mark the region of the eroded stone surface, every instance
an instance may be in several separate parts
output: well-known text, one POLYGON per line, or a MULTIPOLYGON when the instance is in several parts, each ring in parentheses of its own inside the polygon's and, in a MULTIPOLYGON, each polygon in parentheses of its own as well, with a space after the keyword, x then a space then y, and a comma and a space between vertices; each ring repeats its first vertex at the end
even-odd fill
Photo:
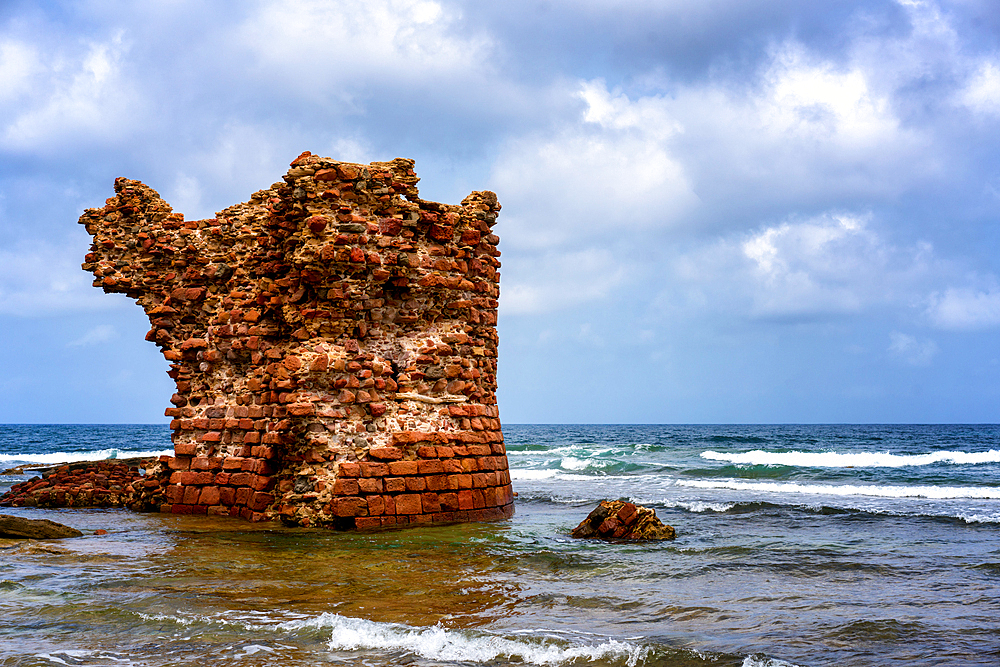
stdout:
POLYGON ((61 539, 83 536, 82 532, 74 528, 48 520, 40 520, 0 514, 0 537, 20 539, 61 539))
POLYGON ((421 522, 501 519, 513 513, 512 496, 496 398, 498 239, 492 232, 500 206, 492 192, 473 192, 458 206, 420 200, 412 160, 351 164, 302 153, 281 181, 207 220, 187 221, 146 185, 121 177, 105 207, 87 210, 80 220, 95 239, 83 267, 95 275, 95 286, 134 298, 151 319, 147 338, 160 346, 177 386, 169 409, 175 454, 151 466, 135 501, 144 508, 177 513, 231 514, 254 520, 278 517, 295 524, 366 528, 421 522))
POLYGON ((675 535, 674 528, 661 522, 653 509, 635 505, 629 502, 604 500, 571 532, 574 538, 597 538, 611 540, 656 540, 673 539, 675 535))

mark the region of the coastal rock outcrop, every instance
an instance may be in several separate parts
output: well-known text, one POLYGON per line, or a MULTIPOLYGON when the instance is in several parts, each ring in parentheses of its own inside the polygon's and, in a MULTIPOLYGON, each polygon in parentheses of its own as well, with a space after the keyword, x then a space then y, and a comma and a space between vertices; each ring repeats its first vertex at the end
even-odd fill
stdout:
POLYGON ((27 519, 20 517, 0 514, 0 537, 4 538, 27 539, 57 539, 79 537, 83 535, 82 531, 48 520, 27 519))
POLYGON ((135 299, 151 320, 147 338, 161 348, 177 386, 168 409, 175 453, 150 466, 133 503, 143 509, 177 513, 227 514, 253 520, 280 518, 290 524, 362 529, 415 523, 497 520, 513 515, 512 493, 496 398, 498 238, 492 231, 500 206, 492 192, 473 192, 457 206, 420 200, 413 160, 351 164, 305 153, 294 160, 283 180, 206 220, 186 220, 142 182, 119 178, 105 207, 87 210, 80 219, 94 240, 83 267, 95 275, 94 285, 135 299))
POLYGON ((574 538, 597 538, 611 540, 657 540, 674 539, 675 533, 674 528, 661 522, 653 509, 636 505, 630 502, 604 500, 571 532, 574 538))

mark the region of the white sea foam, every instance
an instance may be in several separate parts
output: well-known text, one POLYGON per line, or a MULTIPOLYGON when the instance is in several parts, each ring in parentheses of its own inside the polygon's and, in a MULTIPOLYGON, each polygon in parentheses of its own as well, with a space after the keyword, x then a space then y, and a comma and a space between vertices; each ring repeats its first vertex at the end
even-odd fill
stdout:
POLYGON ((568 645, 566 641, 553 642, 549 639, 512 639, 483 632, 450 630, 437 626, 423 628, 391 623, 385 623, 325 613, 313 619, 282 623, 279 627, 287 631, 293 631, 304 628, 329 628, 332 634, 327 647, 332 650, 365 650, 402 651, 420 656, 429 660, 485 663, 499 658, 538 665, 556 665, 581 660, 620 659, 630 666, 636 665, 648 654, 646 648, 629 642, 611 639, 592 645, 568 645))
MULTIPOLYGON (((596 480, 594 476, 566 473, 552 469, 516 469, 512 468, 509 472, 511 478, 515 480, 544 480, 557 479, 563 481, 591 481, 596 480)), ((605 476, 600 478, 602 480, 613 479, 616 477, 610 476, 605 476)))
POLYGON ((749 655, 744 660, 741 667, 797 667, 795 664, 782 660, 761 655, 749 655))
POLYGON ((1000 514, 995 513, 993 514, 985 514, 977 513, 975 514, 958 514, 956 517, 968 523, 1000 523, 1000 514))
POLYGON ((569 456, 561 459, 560 467, 565 470, 583 470, 592 465, 592 462, 587 460, 583 460, 576 457, 569 456))
POLYGON ((153 451, 138 451, 111 448, 82 452, 55 452, 43 454, 33 453, 11 454, 0 454, 0 463, 4 464, 14 462, 21 464, 55 465, 83 461, 94 461, 110 459, 141 458, 155 457, 162 455, 173 455, 173 449, 153 451))
POLYGON ((725 512, 734 507, 735 503, 718 503, 693 501, 694 502, 676 502, 674 506, 683 508, 691 512, 700 513, 708 511, 719 512, 725 512))
POLYGON ((1000 487, 979 487, 919 486, 808 484, 789 482, 756 482, 728 479, 718 480, 679 480, 675 483, 680 486, 708 489, 726 489, 742 491, 837 496, 859 496, 893 498, 965 499, 1000 499, 1000 487))
POLYGON ((559 471, 553 470, 521 469, 515 469, 511 468, 509 472, 511 479, 516 480, 527 480, 550 479, 556 476, 559 471))
POLYGON ((776 465, 802 467, 899 467, 922 466, 940 463, 969 465, 1000 462, 1000 450, 992 449, 984 452, 939 451, 921 454, 903 455, 884 452, 854 452, 850 453, 826 452, 771 452, 760 450, 738 453, 728 453, 709 450, 701 453, 701 457, 706 459, 748 465, 776 465))

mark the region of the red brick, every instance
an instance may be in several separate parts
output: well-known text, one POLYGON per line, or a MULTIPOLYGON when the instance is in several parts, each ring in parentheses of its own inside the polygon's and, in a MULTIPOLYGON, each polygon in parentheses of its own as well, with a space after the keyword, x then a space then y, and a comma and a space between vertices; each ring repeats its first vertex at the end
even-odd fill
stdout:
POLYGON ((447 490, 449 487, 448 477, 445 475, 434 475, 424 478, 426 479, 427 489, 430 491, 438 491, 447 490))
POLYGON ((418 466, 419 474, 427 475, 432 474, 439 474, 444 472, 444 468, 443 463, 439 460, 426 460, 418 462, 418 466))
POLYGON ((441 512, 441 503, 436 493, 422 493, 420 496, 420 505, 424 514, 430 514, 434 512, 441 512))
POLYGON ((426 478, 422 477, 409 477, 403 478, 405 481, 406 489, 410 491, 422 491, 426 489, 426 478))
POLYGON ((197 504, 200 493, 200 488, 196 486, 184 486, 184 493, 182 503, 190 505, 194 505, 197 504))
POLYGON ((388 493, 400 492, 405 490, 405 480, 402 478, 384 478, 384 490, 388 493))
POLYGON ((382 527, 382 518, 375 516, 377 517, 359 517, 355 518, 355 528, 361 531, 372 530, 382 527))
POLYGON ((222 466, 224 470, 241 470, 244 460, 242 457, 228 457, 223 460, 223 464, 222 466))
POLYGON ((440 506, 443 511, 452 512, 460 510, 458 494, 456 493, 442 493, 437 495, 440 503, 440 506))
POLYGON ((474 498, 472 490, 463 490, 458 492, 459 509, 464 510, 470 510, 474 509, 474 498))
POLYGON ((174 445, 174 451, 176 456, 194 456, 197 451, 197 447, 196 443, 178 443, 174 445))
POLYGON ((437 458, 437 448, 433 446, 422 446, 417 449, 417 455, 423 458, 437 458))
POLYGON ((418 474, 418 465, 416 461, 395 461, 388 464, 389 473, 393 475, 413 475, 418 474))
POLYGON ((188 457, 170 457, 167 462, 168 468, 172 470, 185 470, 189 469, 191 459, 188 457))
POLYGON ((421 496, 418 494, 404 494, 395 497, 395 508, 397 514, 413 515, 421 513, 421 496))
POLYGON ((221 469, 222 465, 222 459, 218 457, 196 457, 192 459, 191 466, 193 470, 212 470, 221 469))
POLYGON ((274 478, 264 475, 254 475, 250 487, 257 491, 270 491, 274 486, 276 482, 274 478))
POLYGON ((236 490, 235 499, 235 504, 240 505, 244 505, 247 503, 254 492, 253 490, 247 487, 241 487, 236 490))
POLYGON ((367 498, 369 516, 375 516, 384 514, 385 505, 383 497, 380 495, 369 495, 367 498))
POLYGON ((397 460, 401 459, 403 455, 401 449, 394 447, 382 447, 380 448, 373 448, 369 450, 368 455, 372 458, 380 460, 397 460))
POLYGON ((255 492, 247 506, 254 511, 261 511, 265 509, 274 501, 274 497, 272 494, 263 492, 255 492))
POLYGON ((253 476, 251 473, 241 472, 230 475, 229 483, 234 486, 249 486, 253 480, 253 476))
POLYGON ((361 475, 365 477, 384 477, 388 475, 389 471, 387 464, 378 463, 362 462, 360 466, 361 475))
POLYGON ((332 511, 335 516, 342 517, 352 517, 364 515, 367 511, 367 502, 364 498, 356 497, 349 497, 337 498, 332 501, 332 511))
POLYGON ((218 486, 206 486, 202 488, 199 498, 198 504, 205 505, 210 505, 210 506, 219 504, 220 500, 220 492, 218 486))
POLYGON ((361 493, 381 493, 383 489, 383 480, 378 478, 360 478, 357 483, 361 493))
POLYGON ((334 494, 356 496, 359 492, 359 481, 352 479, 337 479, 334 484, 333 490, 334 494))
POLYGON ((341 462, 338 467, 337 476, 342 478, 353 477, 355 478, 360 476, 360 468, 357 463, 349 462, 341 462))

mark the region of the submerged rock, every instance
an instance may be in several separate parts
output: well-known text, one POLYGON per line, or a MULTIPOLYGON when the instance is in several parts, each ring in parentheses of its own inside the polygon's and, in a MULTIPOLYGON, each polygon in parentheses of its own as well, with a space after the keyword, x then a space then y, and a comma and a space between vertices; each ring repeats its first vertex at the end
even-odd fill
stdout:
POLYGON ((28 539, 57 539, 75 537, 79 537, 83 535, 82 531, 48 520, 36 520, 8 515, 0 515, 0 537, 28 539))
POLYGON ((673 539, 675 535, 674 528, 661 522, 657 517, 654 510, 628 502, 604 500, 571 532, 574 538, 589 538, 631 540, 656 540, 673 539))

